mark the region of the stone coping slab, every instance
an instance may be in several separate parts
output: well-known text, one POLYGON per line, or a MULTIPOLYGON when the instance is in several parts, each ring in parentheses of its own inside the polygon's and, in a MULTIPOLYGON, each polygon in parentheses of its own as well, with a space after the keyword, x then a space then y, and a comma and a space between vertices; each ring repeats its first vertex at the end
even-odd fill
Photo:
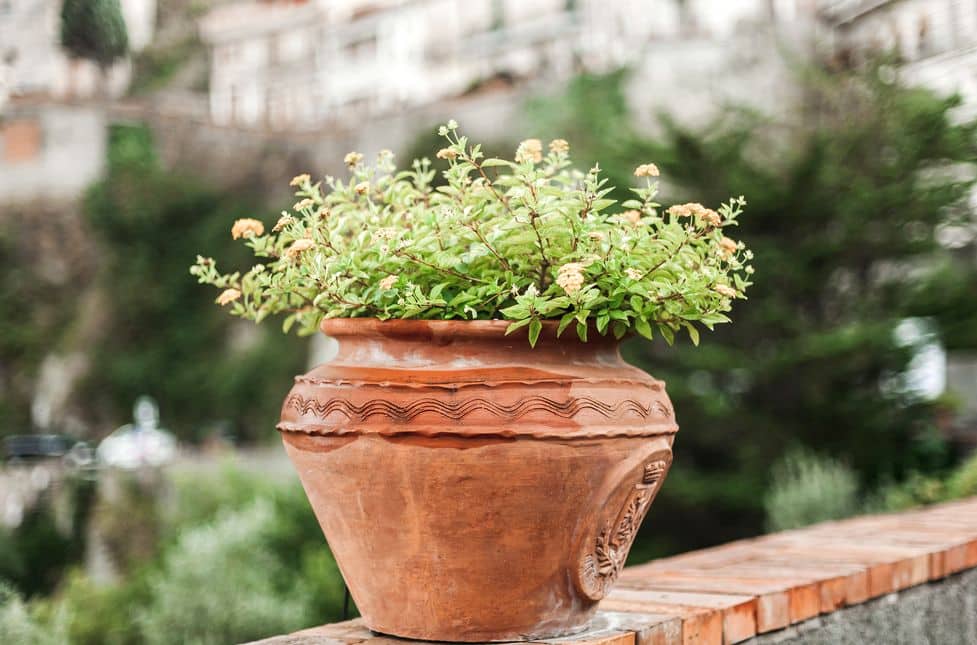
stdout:
MULTIPOLYGON (((977 497, 898 513, 857 517, 738 541, 626 568, 587 632, 566 638, 534 642, 567 645, 729 645, 788 628, 863 603, 977 567, 977 497)), ((359 619, 329 624, 255 642, 261 645, 404 645, 417 642, 371 633, 359 619)))

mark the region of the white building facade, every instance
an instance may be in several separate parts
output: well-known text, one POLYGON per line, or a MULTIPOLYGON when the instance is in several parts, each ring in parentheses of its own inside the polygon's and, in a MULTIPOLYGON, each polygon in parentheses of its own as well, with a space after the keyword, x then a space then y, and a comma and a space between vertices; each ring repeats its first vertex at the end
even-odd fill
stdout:
POLYGON ((219 7, 200 20, 201 36, 211 51, 210 108, 212 118, 217 124, 278 129, 316 128, 328 123, 360 120, 477 91, 480 85, 495 80, 569 77, 575 71, 601 71, 637 62, 650 53, 662 54, 662 66, 676 58, 665 51, 670 44, 707 41, 719 46, 742 34, 743 24, 795 23, 813 17, 812 0, 570 0, 258 0, 219 7))
MULTIPOLYGON (((60 46, 60 22, 61 0, 0 0, 0 110, 5 98, 15 98, 19 96, 40 96, 61 99, 90 98, 103 90, 102 74, 95 62, 84 60, 72 60, 60 46)), ((155 29, 156 11, 156 0, 121 0, 131 51, 138 52, 150 43, 155 29)), ((131 73, 128 59, 118 62, 109 69, 105 80, 109 94, 120 95, 127 88, 131 73)))

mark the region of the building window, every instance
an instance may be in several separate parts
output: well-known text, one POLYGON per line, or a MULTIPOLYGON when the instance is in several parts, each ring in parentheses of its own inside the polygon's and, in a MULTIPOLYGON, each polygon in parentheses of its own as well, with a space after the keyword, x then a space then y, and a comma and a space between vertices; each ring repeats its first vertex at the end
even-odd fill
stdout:
POLYGON ((0 130, 0 144, 2 148, 3 160, 8 163, 13 164, 29 162, 40 156, 42 140, 42 133, 39 121, 35 119, 9 120, 0 130))
POLYGON ((491 29, 495 31, 503 29, 505 25, 505 13, 504 0, 492 0, 491 9, 491 29))

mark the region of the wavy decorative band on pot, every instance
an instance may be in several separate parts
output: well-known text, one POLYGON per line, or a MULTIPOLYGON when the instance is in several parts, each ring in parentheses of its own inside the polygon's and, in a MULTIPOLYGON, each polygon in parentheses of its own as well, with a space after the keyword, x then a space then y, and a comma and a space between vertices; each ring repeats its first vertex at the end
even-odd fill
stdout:
POLYGON ((659 400, 645 406, 630 398, 610 404, 588 397, 571 398, 564 401, 559 401, 543 396, 524 397, 511 405, 499 404, 488 398, 474 397, 458 401, 446 401, 436 398, 421 398, 402 405, 384 399, 376 399, 359 406, 343 398, 328 399, 324 401, 295 394, 287 399, 286 406, 305 416, 311 415, 323 421, 327 421, 331 414, 338 412, 350 421, 364 421, 375 415, 385 416, 397 421, 408 422, 425 413, 433 413, 457 421, 477 412, 486 412, 507 421, 514 421, 530 413, 539 411, 566 418, 573 418, 582 410, 593 411, 609 419, 619 419, 631 415, 638 419, 648 419, 654 414, 661 419, 670 420, 670 413, 659 400))
POLYGON ((554 327, 548 324, 534 350, 522 335, 504 336, 505 321, 381 321, 348 319, 326 321, 322 329, 339 341, 339 355, 297 380, 284 402, 279 430, 363 619, 375 631, 416 639, 450 641, 533 640, 581 631, 620 572, 638 529, 671 464, 671 446, 677 426, 663 383, 624 363, 614 340, 598 337, 585 345, 570 335, 556 340, 554 327))

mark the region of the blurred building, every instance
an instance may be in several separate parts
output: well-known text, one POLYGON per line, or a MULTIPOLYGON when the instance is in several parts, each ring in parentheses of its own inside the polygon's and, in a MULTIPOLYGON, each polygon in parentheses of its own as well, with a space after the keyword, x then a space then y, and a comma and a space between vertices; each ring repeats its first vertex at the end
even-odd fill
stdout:
MULTIPOLYGON (((61 0, 0 0, 0 67, 5 68, 0 77, 9 97, 37 96, 62 99, 90 98, 99 94, 103 89, 102 72, 93 61, 71 59, 60 46, 60 24, 61 0)), ((150 43, 154 29, 156 13, 156 0, 120 0, 132 51, 138 52, 150 43)), ((118 62, 106 71, 104 88, 112 95, 120 95, 127 88, 131 74, 131 63, 127 59, 118 62)))
MULTIPOLYGON (((133 67, 127 57, 102 72, 94 61, 71 59, 60 46, 60 22, 61 0, 0 0, 0 204, 28 202, 38 200, 60 202, 73 199, 99 175, 104 163, 105 115, 97 104, 102 96, 120 96, 128 87, 133 67)), ((132 51, 138 52, 152 40, 156 14, 156 0, 120 0, 132 51)))
POLYGON ((812 0, 661 0, 652 4, 638 0, 256 0, 217 7, 201 20, 200 33, 210 52, 210 113, 215 124, 278 129, 300 129, 367 119, 529 79, 564 79, 579 71, 604 71, 639 62, 660 70, 688 68, 689 53, 700 74, 706 64, 738 58, 726 45, 737 36, 747 46, 757 30, 776 23, 793 27, 811 24, 815 6, 812 0))
POLYGON ((977 3, 964 0, 821 0, 821 14, 828 27, 827 31, 837 56, 856 59, 867 52, 892 52, 898 58, 900 74, 906 82, 925 86, 944 94, 959 92, 965 100, 965 111, 970 115, 977 113, 977 3))

